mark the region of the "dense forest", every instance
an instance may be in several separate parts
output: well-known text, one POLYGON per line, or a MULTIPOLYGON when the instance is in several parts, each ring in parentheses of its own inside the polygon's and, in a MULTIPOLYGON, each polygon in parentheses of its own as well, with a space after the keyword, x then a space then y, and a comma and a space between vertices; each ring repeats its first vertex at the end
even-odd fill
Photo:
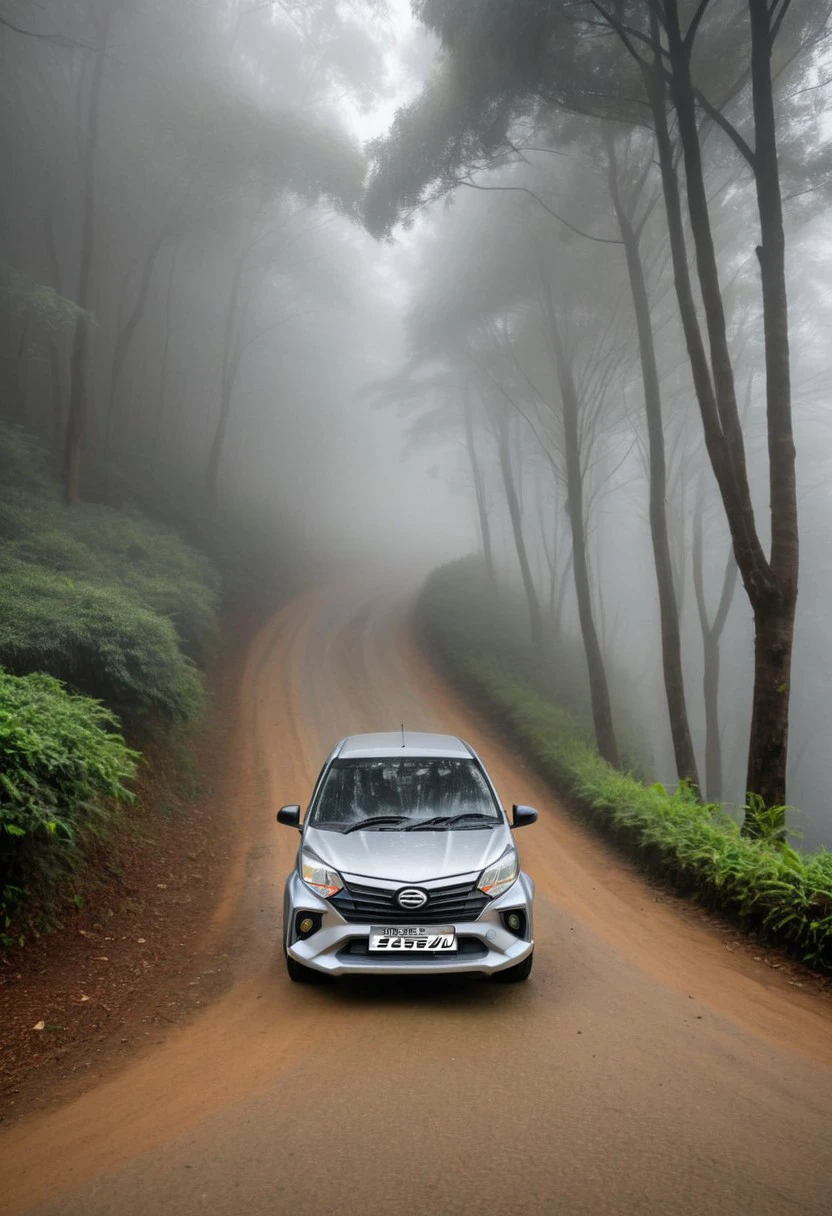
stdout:
POLYGON ((830 384, 826 252, 829 248, 828 5, 813 2, 558 4, 485 0, 467 6, 424 0, 413 9, 443 47, 434 75, 376 146, 366 206, 369 227, 380 236, 417 221, 430 202, 455 204, 422 235, 420 268, 407 319, 411 358, 377 393, 409 412, 419 437, 456 435, 465 443, 485 562, 523 581, 531 635, 543 650, 564 629, 582 638, 598 749, 615 766, 622 723, 611 707, 608 665, 624 660, 638 689, 631 712, 648 718, 658 774, 735 805, 753 835, 755 806, 802 809, 798 828, 812 844, 829 838, 822 737, 829 704, 828 560, 828 455, 824 407, 830 384))
POLYGON ((354 124, 385 82, 373 5, 140 3, 100 0, 40 4, 6 0, 0 6, 4 171, 0 205, 0 589, 2 909, 9 932, 40 911, 49 892, 69 892, 88 845, 130 798, 138 752, 145 739, 165 737, 171 723, 197 723, 203 698, 202 673, 215 651, 222 605, 273 606, 310 574, 329 520, 309 507, 336 480, 344 443, 338 418, 376 357, 360 337, 363 313, 378 306, 358 290, 360 249, 374 244, 359 223, 366 159, 354 124))
POLYGON ((4 186, 0 198, 0 647, 7 765, 2 803, 8 908, 20 902, 30 835, 72 854, 90 805, 128 800, 142 731, 198 720, 203 680, 227 604, 272 605, 315 574, 373 559, 392 582, 477 547, 494 604, 525 603, 524 635, 545 670, 548 694, 585 720, 605 762, 726 808, 746 832, 813 847, 831 840, 823 730, 832 705, 829 534, 829 192, 830 5, 809 0, 625 0, 614 2, 291 0, 194 5, 185 0, 1 1, 4 186), (58 797, 45 739, 54 721, 61 758, 87 738, 92 763, 58 797))

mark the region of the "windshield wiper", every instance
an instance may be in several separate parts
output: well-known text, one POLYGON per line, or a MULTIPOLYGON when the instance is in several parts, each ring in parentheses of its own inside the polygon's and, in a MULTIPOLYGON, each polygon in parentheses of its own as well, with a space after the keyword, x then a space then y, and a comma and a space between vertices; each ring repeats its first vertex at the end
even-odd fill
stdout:
POLYGON ((371 817, 350 825, 343 830, 343 834, 347 834, 351 832, 364 829, 368 827, 385 824, 397 824, 405 821, 407 816, 383 816, 371 817))
POLYGON ((402 830, 411 831, 426 829, 430 830, 434 827, 445 826, 464 820, 474 819, 487 822, 496 827, 499 821, 493 816, 480 812, 468 812, 449 816, 439 816, 414 823, 402 830))

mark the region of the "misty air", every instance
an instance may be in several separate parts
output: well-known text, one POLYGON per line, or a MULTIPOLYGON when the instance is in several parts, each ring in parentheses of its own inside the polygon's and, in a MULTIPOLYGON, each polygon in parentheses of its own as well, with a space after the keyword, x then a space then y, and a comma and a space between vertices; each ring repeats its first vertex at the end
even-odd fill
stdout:
POLYGON ((223 1213, 472 1216, 484 1205, 527 1214, 827 1216, 832 1105, 832 832, 828 724, 832 718, 832 4, 827 0, 0 0, 0 215, 0 1212, 70 1216, 223 1213))

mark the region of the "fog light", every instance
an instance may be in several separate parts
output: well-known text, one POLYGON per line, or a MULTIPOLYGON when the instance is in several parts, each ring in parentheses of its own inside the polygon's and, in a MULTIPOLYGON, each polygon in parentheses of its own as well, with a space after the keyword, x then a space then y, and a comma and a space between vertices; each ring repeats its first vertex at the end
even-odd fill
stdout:
POLYGON ((501 913, 501 917, 504 928, 519 938, 526 938, 527 934, 527 918, 526 913, 522 910, 512 910, 501 913))
POLYGON ((318 931, 321 926, 321 914, 313 912, 301 911, 296 914, 295 923, 295 937, 300 940, 304 940, 318 931))

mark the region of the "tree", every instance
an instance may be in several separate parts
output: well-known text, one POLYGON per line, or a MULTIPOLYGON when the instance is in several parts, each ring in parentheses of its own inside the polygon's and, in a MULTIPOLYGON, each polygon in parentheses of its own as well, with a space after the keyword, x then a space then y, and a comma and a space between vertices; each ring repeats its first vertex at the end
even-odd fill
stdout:
MULTIPOLYGON (((451 53, 442 77, 411 109, 398 115, 389 139, 376 150, 376 170, 368 195, 369 224, 377 231, 459 182, 461 173, 517 150, 510 131, 518 112, 535 121, 543 107, 559 106, 636 123, 643 98, 649 103, 657 140, 678 299, 708 451, 729 524, 735 556, 755 619, 755 678, 746 788, 772 807, 785 804, 789 693, 798 568, 796 489, 791 414, 785 245, 777 139, 773 57, 790 1, 736 0, 718 7, 706 0, 695 5, 667 0, 539 4, 538 0, 521 0, 510 7, 488 0, 462 8, 445 0, 420 0, 416 11, 451 53), (701 143, 713 125, 726 135, 753 172, 761 237, 759 251, 767 388, 771 550, 767 557, 758 532, 750 491, 704 172, 701 143), (710 358, 701 337, 687 261, 681 192, 667 109, 668 94, 675 113, 685 173, 684 189, 710 346, 710 358), (707 74, 709 57, 725 66, 732 54, 741 62, 718 105, 695 80, 696 73, 707 74), (731 103, 750 108, 749 139, 725 115, 731 103), (485 85, 475 69, 479 58, 487 64, 485 85)), ((786 63, 800 62, 828 22, 828 7, 803 4, 792 23, 786 63)))
POLYGON ((694 512, 693 542, 693 578, 697 610, 703 641, 703 689, 706 729, 705 758, 705 788, 708 800, 719 803, 723 798, 724 776, 719 706, 720 684, 720 643, 733 598, 737 579, 737 567, 733 552, 729 552, 725 564, 717 606, 712 617, 709 612, 706 595, 704 564, 704 489, 701 478, 694 512))
MULTIPOLYGON (((472 28, 470 10, 462 23, 447 8, 425 4, 419 10, 455 54, 443 75, 412 108, 398 116, 391 140, 376 148, 376 173, 368 191, 368 216, 372 228, 384 230, 401 211, 418 206, 427 184, 438 180, 437 193, 461 183, 471 186, 473 169, 500 161, 515 148, 508 125, 528 117, 549 145, 565 142, 552 100, 524 71, 520 62, 505 66, 504 23, 494 7, 485 15, 484 32, 472 28), (495 76, 492 66, 499 46, 502 71, 495 76)), ((621 238, 604 238, 604 243, 624 245, 639 342, 650 455, 649 470, 650 523, 660 611, 663 672, 678 777, 698 786, 698 775, 685 698, 679 619, 673 584, 665 510, 666 480, 660 393, 646 282, 639 247, 644 226, 654 207, 649 189, 644 200, 650 166, 649 148, 641 141, 641 166, 631 182, 625 182, 627 166, 620 166, 615 139, 610 132, 602 143, 608 166, 605 178, 621 238)), ((533 193, 555 220, 592 240, 592 234, 574 225, 542 199, 539 188, 533 193)), ((593 136, 585 124, 573 129, 565 143, 591 145, 593 136)), ((510 41, 508 55, 517 48, 510 41)), ((586 180, 579 183, 586 194, 586 180)))
POLYGON ((111 27, 119 7, 119 0, 108 0, 97 31, 98 45, 94 55, 84 126, 82 166, 82 187, 83 195, 78 278, 76 301, 79 311, 71 349, 69 401, 64 463, 64 489, 67 505, 72 506, 79 502, 82 455, 89 409, 89 367, 91 332, 92 279, 96 218, 96 177, 102 90, 111 27))

